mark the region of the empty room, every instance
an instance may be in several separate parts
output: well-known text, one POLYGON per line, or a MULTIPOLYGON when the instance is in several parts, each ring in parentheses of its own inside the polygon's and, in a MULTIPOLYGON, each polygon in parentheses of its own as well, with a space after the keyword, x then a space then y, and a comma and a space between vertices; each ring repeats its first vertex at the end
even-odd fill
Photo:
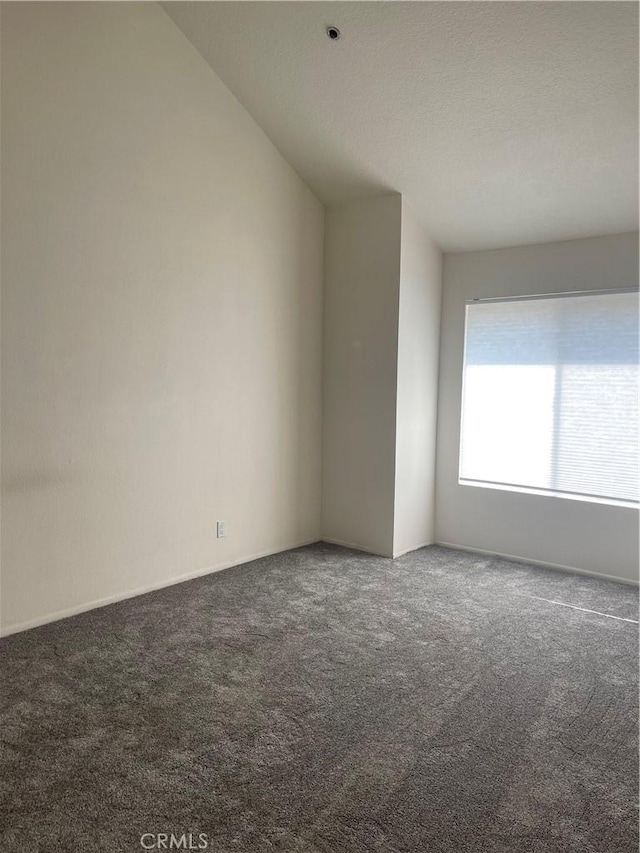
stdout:
POLYGON ((638 846, 639 307, 638 302, 638 4, 634 2, 213 2, 0 2, 1 537, 0 544, 0 853, 129 853, 164 850, 260 853, 636 853, 638 846))

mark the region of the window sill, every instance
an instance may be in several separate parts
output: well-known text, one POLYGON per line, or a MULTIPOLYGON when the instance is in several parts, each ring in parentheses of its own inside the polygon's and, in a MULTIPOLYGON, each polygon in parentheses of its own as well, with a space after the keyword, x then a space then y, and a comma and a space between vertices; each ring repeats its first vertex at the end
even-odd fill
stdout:
POLYGON ((630 501, 570 493, 531 488, 509 484, 496 483, 463 479, 459 477, 457 485, 486 489, 511 492, 576 501, 623 507, 634 509, 638 509, 639 505, 639 501, 630 501))

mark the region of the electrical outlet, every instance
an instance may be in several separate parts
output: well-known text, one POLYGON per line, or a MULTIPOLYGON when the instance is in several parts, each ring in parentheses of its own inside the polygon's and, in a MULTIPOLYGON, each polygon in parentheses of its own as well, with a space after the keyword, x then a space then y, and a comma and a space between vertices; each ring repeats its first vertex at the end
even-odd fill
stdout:
POLYGON ((216 531, 217 529, 217 538, 222 538, 227 535, 226 522, 224 521, 218 521, 216 531))

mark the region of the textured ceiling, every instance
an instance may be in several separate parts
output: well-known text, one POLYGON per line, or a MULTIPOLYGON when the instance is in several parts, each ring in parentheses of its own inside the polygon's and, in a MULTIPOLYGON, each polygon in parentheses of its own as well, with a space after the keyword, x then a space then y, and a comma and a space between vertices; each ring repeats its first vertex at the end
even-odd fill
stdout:
POLYGON ((632 230, 637 227, 638 5, 624 2, 179 2, 161 4, 320 199, 328 204, 388 189, 402 192, 443 250, 461 251, 557 240, 632 230), (343 38, 332 43, 323 32, 328 23, 339 25, 343 38))

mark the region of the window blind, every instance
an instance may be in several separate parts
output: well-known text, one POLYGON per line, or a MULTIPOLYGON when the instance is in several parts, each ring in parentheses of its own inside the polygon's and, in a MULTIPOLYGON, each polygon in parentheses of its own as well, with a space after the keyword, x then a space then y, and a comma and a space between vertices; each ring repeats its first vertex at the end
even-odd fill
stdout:
POLYGON ((460 459, 460 480, 634 502, 639 498, 638 409, 638 291, 603 291, 551 296, 468 302, 466 316, 460 459))

